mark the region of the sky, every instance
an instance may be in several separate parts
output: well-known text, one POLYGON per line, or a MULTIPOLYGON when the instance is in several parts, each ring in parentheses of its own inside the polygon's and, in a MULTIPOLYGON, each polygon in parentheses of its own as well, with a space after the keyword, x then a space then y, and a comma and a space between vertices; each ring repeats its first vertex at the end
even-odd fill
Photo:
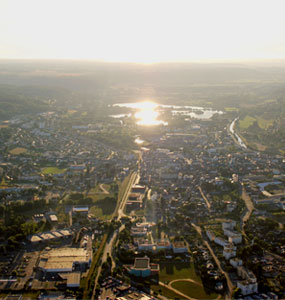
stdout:
POLYGON ((19 59, 26 58, 31 59, 78 59, 103 61, 134 62, 148 63, 157 62, 174 62, 193 61, 285 59, 285 20, 284 16, 285 0, 168 0, 95 0, 0 0, 0 58, 19 59))

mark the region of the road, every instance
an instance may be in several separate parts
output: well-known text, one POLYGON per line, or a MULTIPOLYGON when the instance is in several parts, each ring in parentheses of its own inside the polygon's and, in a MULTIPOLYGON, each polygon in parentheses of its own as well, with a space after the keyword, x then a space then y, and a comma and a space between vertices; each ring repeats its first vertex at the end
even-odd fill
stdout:
POLYGON ((200 193, 207 205, 208 209, 209 211, 211 207, 211 205, 208 200, 204 193, 203 192, 200 186, 198 188, 200 192, 200 193))
POLYGON ((247 193, 244 186, 242 184, 242 193, 241 197, 245 203, 247 210, 247 211, 243 217, 242 220, 242 224, 241 229, 242 233, 246 240, 248 239, 246 234, 244 228, 251 215, 253 210, 254 210, 254 206, 252 201, 250 197, 247 193))
POLYGON ((124 212, 124 209, 130 192, 132 187, 137 181, 138 176, 137 172, 134 172, 131 176, 129 181, 125 190, 121 201, 119 205, 118 211, 118 215, 117 219, 119 220, 124 216, 126 216, 124 212))
MULTIPOLYGON (((101 263, 97 271, 97 275, 96 275, 94 287, 92 295, 91 300, 94 300, 95 296, 96 288, 98 281, 98 279, 102 269, 102 264, 107 260, 108 254, 108 252, 112 260, 112 270, 114 269, 115 265, 112 255, 112 250, 114 242, 116 239, 119 232, 123 230, 125 226, 121 224, 121 226, 118 230, 114 231, 112 235, 108 240, 104 248, 101 260, 101 263)), ((117 220, 120 220, 124 215, 125 217, 124 211, 125 205, 127 201, 129 194, 134 183, 136 183, 139 178, 138 174, 135 171, 131 176, 128 183, 123 195, 122 199, 119 205, 118 212, 117 220)))
POLYGON ((210 252, 216 263, 218 267, 222 274, 224 274, 227 282, 228 290, 228 294, 226 295, 226 299, 232 299, 233 289, 234 291, 234 286, 227 272, 226 272, 222 269, 221 264, 219 260, 215 254, 207 240, 203 237, 201 228, 195 224, 193 222, 192 225, 201 236, 203 240, 204 243, 210 252))

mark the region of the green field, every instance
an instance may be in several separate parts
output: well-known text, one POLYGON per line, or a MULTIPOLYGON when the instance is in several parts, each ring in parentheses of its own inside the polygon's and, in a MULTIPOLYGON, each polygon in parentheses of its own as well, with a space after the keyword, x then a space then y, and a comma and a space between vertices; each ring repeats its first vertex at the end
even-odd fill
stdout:
POLYGON ((180 298, 182 297, 171 290, 163 286, 157 285, 151 285, 151 290, 152 290, 158 294, 163 296, 169 299, 173 299, 177 298, 182 299, 186 299, 184 298, 180 298))
POLYGON ((266 129, 273 125, 274 121, 273 119, 266 119, 259 117, 255 117, 257 118, 247 115, 243 118, 244 119, 239 120, 239 127, 242 129, 246 129, 252 125, 253 125, 254 122, 257 121, 258 125, 261 129, 266 129))
POLYGON ((27 149, 25 148, 19 147, 17 147, 9 151, 10 154, 15 155, 19 155, 27 152, 27 149))
POLYGON ((184 294, 197 299, 216 299, 218 296, 218 294, 214 293, 209 293, 211 294, 206 293, 203 287, 191 282, 183 281, 177 281, 179 282, 174 282, 172 285, 172 287, 178 290, 184 294))
POLYGON ((246 129, 252 125, 256 120, 256 119, 248 115, 247 116, 240 120, 239 120, 238 124, 239 122, 239 127, 242 129, 246 129))
MULTIPOLYGON (((94 204, 90 209, 90 214, 102 220, 105 220, 110 219, 115 210, 117 203, 116 195, 114 193, 104 194, 100 188, 98 184, 96 187, 90 190, 86 196, 86 197, 91 198, 94 204)), ((104 188, 108 191, 110 191, 110 186, 104 184, 104 188)))
POLYGON ((113 214, 104 214, 103 209, 97 206, 92 206, 90 209, 90 215, 92 215, 97 218, 101 220, 108 220, 111 216, 113 214))
POLYGON ((196 274, 195 270, 194 265, 193 263, 178 262, 176 263, 161 263, 160 266, 159 280, 163 282, 163 283, 167 282, 167 283, 173 280, 178 279, 191 279, 201 283, 201 281, 200 277, 196 274))
POLYGON ((42 168, 42 173, 46 175, 49 174, 61 174, 65 172, 66 170, 67 169, 62 169, 55 167, 47 167, 43 169, 42 168))

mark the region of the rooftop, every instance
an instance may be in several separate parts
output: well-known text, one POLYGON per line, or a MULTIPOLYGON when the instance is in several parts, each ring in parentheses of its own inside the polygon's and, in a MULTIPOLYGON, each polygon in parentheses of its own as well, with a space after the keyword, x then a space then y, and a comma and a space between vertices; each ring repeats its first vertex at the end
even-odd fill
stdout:
POLYGON ((139 269, 145 269, 149 268, 149 265, 150 259, 146 257, 147 258, 137 258, 135 259, 134 268, 139 269))

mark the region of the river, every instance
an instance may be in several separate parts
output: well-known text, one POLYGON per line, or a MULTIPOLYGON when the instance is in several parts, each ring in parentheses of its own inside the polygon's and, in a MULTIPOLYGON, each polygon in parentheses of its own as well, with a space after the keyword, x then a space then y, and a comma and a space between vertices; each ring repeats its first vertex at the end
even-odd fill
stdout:
POLYGON ((233 134, 236 139, 236 140, 241 147, 245 149, 247 149, 247 146, 246 145, 242 140, 238 134, 234 131, 234 128, 236 121, 240 118, 238 117, 234 119, 231 124, 229 128, 229 129, 231 133, 232 134, 233 134))

